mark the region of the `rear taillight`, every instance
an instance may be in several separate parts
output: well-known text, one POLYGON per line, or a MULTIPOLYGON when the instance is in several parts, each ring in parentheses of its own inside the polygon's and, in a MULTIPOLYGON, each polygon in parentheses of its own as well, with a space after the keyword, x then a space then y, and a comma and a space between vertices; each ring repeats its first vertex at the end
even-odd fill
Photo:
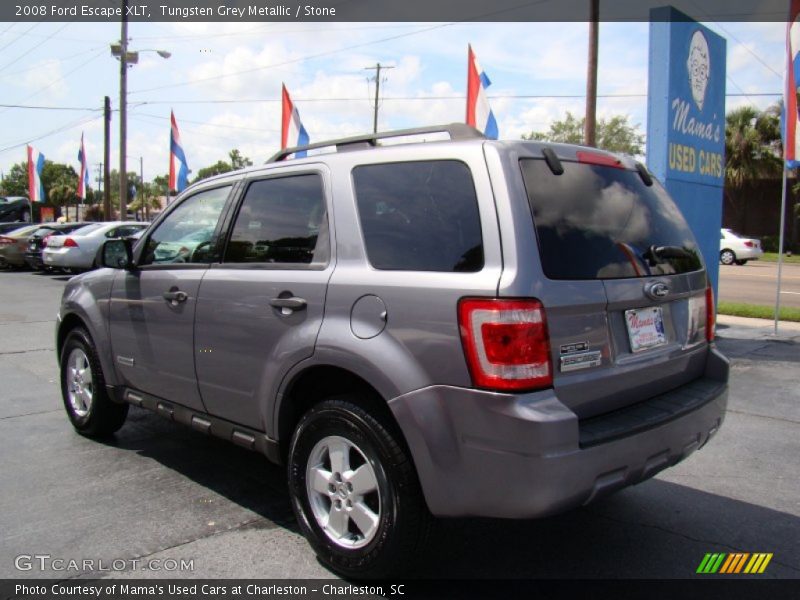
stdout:
POLYGON ((715 338, 715 307, 713 290, 710 284, 706 289, 706 340, 709 342, 713 342, 715 338))
POLYGON ((7 237, 3 236, 0 236, 0 246, 3 246, 13 244, 15 240, 12 238, 7 237))
POLYGON ((76 243, 74 239, 67 237, 69 238, 66 238, 63 244, 64 247, 75 248, 79 247, 78 246, 77 241, 76 243))
POLYGON ((459 324, 463 346, 473 383, 476 387, 501 391, 513 391, 530 390, 551 387, 553 382, 550 352, 550 345, 544 308, 539 300, 508 300, 477 298, 465 298, 460 301, 458 309, 459 324))
POLYGON ((42 239, 41 244, 42 247, 46 247, 48 243, 48 239, 54 234, 50 233, 52 234, 49 234, 42 239))
POLYGON ((744 245, 749 248, 753 248, 755 246, 753 241, 749 241, 749 240, 744 242, 744 245))

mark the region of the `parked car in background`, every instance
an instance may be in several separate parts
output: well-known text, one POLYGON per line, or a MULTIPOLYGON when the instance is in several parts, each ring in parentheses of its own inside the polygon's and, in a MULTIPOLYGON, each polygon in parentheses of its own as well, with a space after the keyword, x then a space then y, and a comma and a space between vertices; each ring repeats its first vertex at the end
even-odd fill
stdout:
POLYGON ((16 230, 20 229, 29 225, 29 223, 22 222, 18 221, 1 223, 0 221, 0 235, 6 234, 16 230))
POLYGON ((25 259, 24 254, 27 247, 28 237, 39 228, 39 225, 26 225, 21 223, 19 228, 13 231, 0 235, 0 268, 15 267, 21 267, 25 266, 25 259))
POLYGON ((748 260, 758 260, 763 254, 760 240, 752 238, 747 238, 729 229, 721 228, 720 255, 720 262, 725 265, 731 265, 733 264, 742 265, 746 264, 748 260))
POLYGON ((31 203, 29 199, 25 197, 16 196, 0 197, 0 222, 20 222, 27 223, 31 221, 31 203))
POLYGON ((150 224, 146 222, 125 221, 127 222, 110 222, 92 223, 76 230, 67 235, 54 235, 48 238, 48 242, 42 253, 45 266, 53 268, 60 268, 68 271, 77 270, 88 270, 96 267, 96 255, 99 248, 107 239, 128 237, 147 228, 150 224))
POLYGON ((35 270, 41 270, 45 268, 42 255, 42 251, 47 244, 48 239, 53 235, 61 235, 69 233, 90 224, 86 222, 76 222, 74 223, 55 223, 41 224, 39 229, 35 230, 33 234, 28 238, 28 244, 25 253, 25 261, 28 266, 35 270))

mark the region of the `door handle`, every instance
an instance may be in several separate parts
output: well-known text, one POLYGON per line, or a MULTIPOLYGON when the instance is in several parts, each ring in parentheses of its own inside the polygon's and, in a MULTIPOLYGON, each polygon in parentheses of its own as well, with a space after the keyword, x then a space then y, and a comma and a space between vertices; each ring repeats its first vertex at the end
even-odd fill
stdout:
POLYGON ((163 298, 168 301, 174 306, 184 302, 188 299, 188 294, 182 291, 178 290, 170 290, 162 294, 163 298))
POLYGON ((289 315, 298 310, 306 309, 307 303, 305 299, 297 297, 288 297, 284 298, 278 297, 270 299, 270 305, 276 308, 281 308, 281 315, 289 315))

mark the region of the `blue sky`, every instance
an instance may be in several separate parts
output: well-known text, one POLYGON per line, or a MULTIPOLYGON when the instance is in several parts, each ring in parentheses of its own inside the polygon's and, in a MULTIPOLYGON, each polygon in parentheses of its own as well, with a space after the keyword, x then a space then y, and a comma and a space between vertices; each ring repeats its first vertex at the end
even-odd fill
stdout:
MULTIPOLYGON (((488 94, 503 138, 515 138, 532 130, 543 131, 568 110, 580 116, 584 109, 588 25, 584 23, 299 23, 131 23, 129 30, 131 49, 165 49, 173 54, 167 61, 152 52, 141 52, 139 64, 129 70, 128 169, 137 170, 142 155, 146 180, 167 171, 170 108, 175 110, 189 166, 194 171, 227 157, 229 149, 238 148, 258 165, 280 147, 280 85, 285 81, 313 142, 372 130, 372 88, 366 68, 378 62, 395 67, 385 72, 379 121, 381 130, 464 120, 467 44, 471 42, 482 66, 493 82, 488 94)), ((79 23, 0 23, 0 103, 100 110, 104 95, 110 95, 115 110, 119 103, 119 64, 110 54, 108 44, 119 39, 119 24, 79 23)), ((102 160, 103 112, 86 110, 40 110, 0 107, 0 170, 25 159, 25 142, 31 142, 50 159, 76 165, 81 130, 85 132, 87 154, 93 166, 102 160)), ((728 95, 727 110, 746 103, 765 108, 779 97, 755 95, 781 92, 784 57, 784 23, 705 23, 728 40, 728 95)), ((599 117, 623 114, 644 133, 646 126, 648 23, 602 23, 600 29, 599 95, 598 110, 599 117)), ((113 114, 111 164, 118 165, 118 113, 113 114)))

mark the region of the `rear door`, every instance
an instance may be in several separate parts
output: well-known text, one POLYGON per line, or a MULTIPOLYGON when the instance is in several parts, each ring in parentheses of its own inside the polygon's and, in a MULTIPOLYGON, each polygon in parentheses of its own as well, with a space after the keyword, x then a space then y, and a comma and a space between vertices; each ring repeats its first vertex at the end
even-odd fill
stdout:
POLYGON ((706 353, 705 328, 706 276, 697 244, 680 211, 657 181, 648 186, 639 172, 608 160, 608 155, 581 152, 577 161, 562 161, 563 174, 555 174, 543 159, 521 159, 520 165, 533 221, 544 279, 538 295, 547 309, 557 394, 582 418, 608 412, 678 387, 702 375, 706 353))
POLYGON ((327 284, 333 269, 329 217, 330 196, 327 170, 322 165, 288 169, 246 182, 222 261, 212 265, 205 275, 199 289, 195 332, 197 376, 202 399, 210 414, 263 431, 267 428, 263 411, 266 401, 273 396, 284 374, 294 365, 312 354, 323 317, 327 284))

